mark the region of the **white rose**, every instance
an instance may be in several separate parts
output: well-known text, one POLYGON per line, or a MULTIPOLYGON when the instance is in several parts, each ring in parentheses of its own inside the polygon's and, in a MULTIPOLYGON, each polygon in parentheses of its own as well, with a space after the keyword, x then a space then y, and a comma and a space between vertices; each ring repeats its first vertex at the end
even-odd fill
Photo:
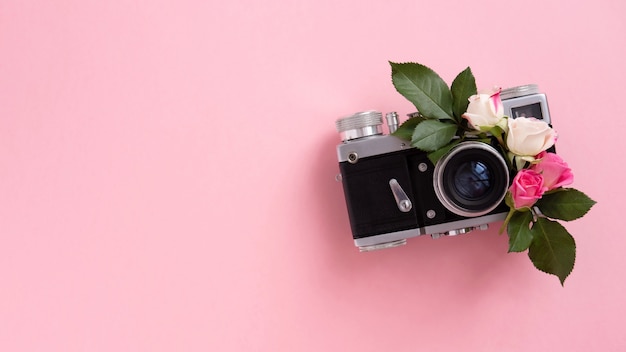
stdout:
POLYGON ((467 119, 470 126, 476 130, 487 131, 497 125, 501 125, 504 129, 506 126, 504 116, 504 110, 500 95, 500 87, 489 92, 485 92, 473 95, 469 98, 469 104, 466 112, 461 116, 466 119, 467 119))
POLYGON ((514 154, 520 156, 526 156, 533 157, 554 145, 556 138, 556 132, 544 121, 533 118, 520 117, 515 119, 512 118, 508 119, 508 132, 506 136, 506 142, 509 150, 514 154))

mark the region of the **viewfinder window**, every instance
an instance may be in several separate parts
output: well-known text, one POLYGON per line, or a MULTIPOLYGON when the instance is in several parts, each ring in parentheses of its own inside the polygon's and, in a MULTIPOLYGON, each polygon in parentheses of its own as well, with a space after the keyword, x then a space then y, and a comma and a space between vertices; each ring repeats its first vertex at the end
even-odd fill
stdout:
POLYGON ((536 104, 531 104, 519 107, 511 108, 513 118, 524 117, 532 117, 543 120, 543 117, 541 109, 541 103, 534 103, 536 104))

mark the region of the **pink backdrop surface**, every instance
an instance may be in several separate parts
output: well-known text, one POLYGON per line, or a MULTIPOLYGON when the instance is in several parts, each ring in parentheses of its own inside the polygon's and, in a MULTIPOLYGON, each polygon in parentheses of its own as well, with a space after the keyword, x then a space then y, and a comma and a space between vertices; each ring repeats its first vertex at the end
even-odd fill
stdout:
POLYGON ((626 2, 621 0, 573 1, 263 1, 157 1, 7 0, 0 2, 0 351, 622 351, 626 349, 624 198, 624 83, 626 79, 626 2), (554 124, 560 135, 557 149, 574 170, 576 186, 599 202, 585 218, 566 225, 578 243, 577 266, 562 288, 556 278, 536 271, 525 254, 507 254, 507 238, 492 230, 453 238, 416 238, 397 249, 361 254, 353 246, 341 185, 333 179, 337 173, 335 118, 368 109, 409 113, 413 108, 392 88, 388 61, 419 61, 437 70, 448 83, 467 66, 471 66, 481 88, 537 83, 548 96, 554 124))

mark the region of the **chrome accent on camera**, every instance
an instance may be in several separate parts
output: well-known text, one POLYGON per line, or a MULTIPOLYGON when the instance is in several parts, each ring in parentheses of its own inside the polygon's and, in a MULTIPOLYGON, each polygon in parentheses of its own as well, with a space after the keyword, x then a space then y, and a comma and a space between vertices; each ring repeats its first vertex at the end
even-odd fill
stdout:
POLYGON ((490 227, 489 226, 488 224, 484 224, 474 227, 469 227, 452 230, 442 233, 435 233, 431 234, 431 238, 434 239, 438 239, 443 236, 449 236, 451 237, 456 236, 461 234, 465 234, 473 231, 474 230, 486 230, 490 227))
POLYGON ((390 134, 395 132, 398 128, 399 124, 398 115, 396 112, 390 112, 385 115, 390 134))
POLYGON ((448 231, 444 233, 435 233, 431 234, 431 238, 433 239, 437 239, 443 236, 456 236, 461 234, 465 234, 473 231, 474 230, 486 230, 489 228, 488 224, 484 224, 474 227, 469 227, 452 230, 448 231))
POLYGON ((336 122, 336 128, 344 142, 365 137, 382 134, 382 113, 373 110, 371 111, 360 112, 350 116, 339 119, 336 122))
POLYGON ((412 204, 406 193, 402 188, 396 179, 391 179, 389 182, 390 187, 395 200, 398 207, 401 212, 409 212, 412 208, 412 204))
POLYGON ((384 249, 397 247, 406 244, 406 239, 403 239, 395 241, 366 246, 360 246, 358 247, 360 252, 366 252, 384 249))
POLYGON ((461 234, 465 234, 470 232, 475 229, 473 228, 475 227, 465 227, 467 228, 462 228, 448 231, 447 234, 449 236, 456 236, 461 234))
MULTIPOLYGON (((421 229, 411 229, 389 233, 382 234, 366 237, 358 238, 354 239, 355 246, 361 248, 363 247, 368 248, 373 248, 386 243, 390 243, 402 241, 406 241, 406 239, 426 234, 422 232, 421 233, 421 229)), ((375 249, 389 248, 391 247, 383 247, 381 248, 377 248, 375 249)))
POLYGON ((538 85, 534 84, 525 85, 519 86, 503 89, 500 94, 502 100, 520 97, 539 93, 538 85))
POLYGON ((390 135, 377 135, 365 138, 356 139, 341 143, 337 147, 338 162, 349 161, 349 156, 351 153, 355 153, 361 158, 371 157, 372 156, 389 153, 407 148, 407 141, 390 135))
POLYGON ((462 220, 435 225, 423 227, 419 229, 421 233, 431 234, 446 235, 452 231, 457 231, 460 229, 465 229, 470 228, 473 230, 477 229, 480 230, 484 230, 488 229, 488 224, 491 223, 506 220, 507 212, 492 214, 475 218, 467 218, 462 220))
POLYGON ((354 164, 359 161, 358 160, 359 158, 358 153, 354 152, 352 152, 348 154, 348 162, 352 164, 354 164))

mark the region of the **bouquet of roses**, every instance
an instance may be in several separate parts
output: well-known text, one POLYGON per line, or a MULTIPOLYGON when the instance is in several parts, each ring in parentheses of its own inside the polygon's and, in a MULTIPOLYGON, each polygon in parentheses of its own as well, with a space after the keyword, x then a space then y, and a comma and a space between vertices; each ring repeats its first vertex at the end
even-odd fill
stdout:
POLYGON ((414 104, 418 112, 400 126, 394 135, 410 140, 412 146, 427 152, 430 159, 434 164, 457 144, 467 139, 489 142, 495 138, 514 176, 505 198, 510 210, 501 228, 502 233, 506 228, 509 238, 509 252, 522 252, 528 250, 529 257, 537 269, 557 276, 562 284, 574 267, 576 248, 574 239, 557 220, 570 221, 584 216, 596 202, 576 189, 568 187, 573 181, 572 171, 560 156, 550 151, 557 139, 557 135, 548 123, 532 117, 511 118, 505 115, 499 88, 479 93, 476 88, 475 79, 469 67, 456 76, 450 88, 431 68, 415 63, 390 63, 392 68, 392 81, 397 91, 414 104))

